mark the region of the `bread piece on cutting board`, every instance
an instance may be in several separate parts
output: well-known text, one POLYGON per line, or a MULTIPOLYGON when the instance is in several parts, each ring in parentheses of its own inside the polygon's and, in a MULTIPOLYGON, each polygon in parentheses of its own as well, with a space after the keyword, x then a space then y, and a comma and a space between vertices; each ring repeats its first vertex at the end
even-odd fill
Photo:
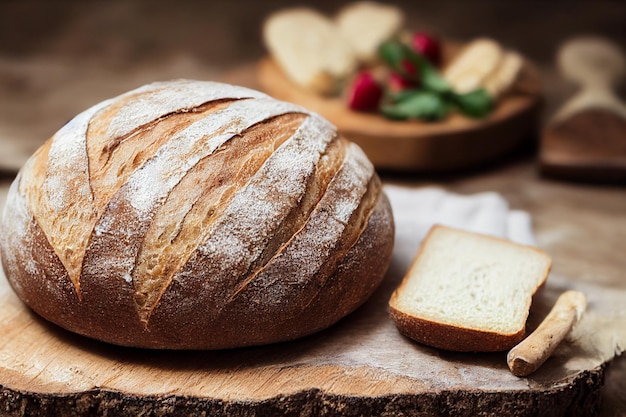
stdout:
POLYGON ((497 70, 501 63, 505 52, 500 44, 494 40, 486 38, 481 38, 473 41, 465 47, 461 53, 450 64, 443 72, 442 76, 451 86, 456 93, 467 93, 482 87, 485 80, 497 70))
POLYGON ((336 18, 336 23, 341 33, 353 48, 359 61, 370 63, 377 60, 378 47, 385 41, 391 38, 402 30, 404 22, 403 12, 398 7, 368 1, 364 1, 351 4, 341 9, 336 18))
POLYGON ((390 300, 390 314, 400 331, 407 336, 421 343, 439 348, 456 351, 500 351, 509 349, 523 338, 533 294, 545 281, 551 266, 551 259, 543 252, 533 247, 517 244, 506 240, 442 226, 434 226, 427 236, 403 281, 390 300))
POLYGON ((324 95, 330 95, 338 93, 343 85, 356 69, 357 61, 354 51, 332 20, 311 9, 305 8, 295 8, 277 12, 267 18, 263 28, 264 41, 272 56, 281 68, 294 83, 310 91, 324 95))

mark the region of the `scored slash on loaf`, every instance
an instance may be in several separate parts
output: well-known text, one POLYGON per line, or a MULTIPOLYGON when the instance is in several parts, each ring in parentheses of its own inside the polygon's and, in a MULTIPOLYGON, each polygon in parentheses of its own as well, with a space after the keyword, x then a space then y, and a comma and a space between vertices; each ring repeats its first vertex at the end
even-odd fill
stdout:
POLYGON ((117 344, 152 348, 213 349, 269 343, 299 337, 329 326, 362 304, 381 281, 390 260, 394 231, 390 208, 371 163, 357 146, 339 137, 334 127, 320 117, 297 106, 276 100, 253 90, 217 83, 182 80, 148 85, 92 107, 69 122, 31 157, 12 185, 3 215, 2 258, 5 272, 16 293, 40 315, 74 332, 117 344))

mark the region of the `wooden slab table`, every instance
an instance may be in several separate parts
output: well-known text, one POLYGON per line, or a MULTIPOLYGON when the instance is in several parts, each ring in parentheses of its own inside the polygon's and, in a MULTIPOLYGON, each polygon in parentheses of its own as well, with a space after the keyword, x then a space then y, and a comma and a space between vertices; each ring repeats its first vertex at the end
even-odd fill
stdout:
MULTIPOLYGON (((142 413, 146 415, 188 415, 206 412, 218 415, 308 415, 384 415, 388 413, 422 412, 438 415, 455 412, 466 415, 496 408, 512 415, 567 415, 572 403, 585 416, 594 406, 598 394, 584 387, 597 386, 603 375, 603 367, 565 375, 555 384, 553 370, 559 368, 558 363, 527 379, 517 379, 507 372, 503 354, 473 355, 452 354, 417 345, 400 336, 386 316, 386 301, 403 272, 393 265, 384 284, 364 307, 327 331, 290 343, 225 352, 155 352, 109 346, 71 334, 47 323, 25 309, 3 279, 0 285, 2 336, 0 346, 0 403, 8 416, 38 415, 35 411, 65 411, 65 415, 86 415, 108 411, 120 416, 142 413), (566 395, 559 395, 567 385, 571 388, 566 395), (450 386, 466 388, 450 391, 450 386)), ((487 190, 497 191, 506 197, 514 208, 529 210, 534 217, 539 243, 554 257, 554 271, 573 280, 625 291, 626 260, 617 248, 624 247, 626 194, 621 189, 581 186, 546 181, 538 178, 533 161, 523 159, 493 170, 454 179, 434 181, 392 177, 384 177, 387 182, 416 186, 437 184, 459 193, 472 193, 487 190)), ((606 375, 606 385, 601 392, 605 416, 624 408, 624 384, 626 367, 623 358, 613 362, 606 375)), ((4 197, 9 183, 5 178, 0 188, 4 197)))

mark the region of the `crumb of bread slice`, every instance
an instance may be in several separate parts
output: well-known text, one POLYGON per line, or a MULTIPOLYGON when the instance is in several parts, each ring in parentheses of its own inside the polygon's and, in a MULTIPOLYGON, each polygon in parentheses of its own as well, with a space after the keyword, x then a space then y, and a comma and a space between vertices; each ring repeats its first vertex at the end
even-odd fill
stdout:
POLYGON ((353 49, 340 32, 336 24, 329 18, 314 10, 307 8, 293 8, 277 12, 269 16, 263 25, 263 35, 264 41, 272 57, 288 78, 296 84, 306 89, 322 95, 330 95, 338 93, 357 68, 357 60, 353 49))
POLYGON ((494 40, 489 38, 479 38, 469 42, 442 71, 442 76, 448 83, 456 93, 463 94, 473 91, 482 87, 486 79, 497 70, 501 64, 504 54, 504 50, 501 44, 494 40))
POLYGON ((501 62, 494 72, 493 72, 483 81, 482 86, 492 98, 497 99, 507 92, 513 87, 521 72, 523 65, 523 58, 519 53, 512 51, 505 51, 501 62))
POLYGON ((383 4, 369 1, 363 1, 352 3, 340 10, 336 18, 336 20, 339 30, 348 41, 354 49, 359 60, 365 62, 370 62, 375 61, 378 53, 378 47, 385 41, 390 39, 397 34, 403 29, 404 19, 403 13, 399 8, 392 5, 383 4))
POLYGON ((389 303, 391 316, 401 333, 423 344, 452 351, 499 351, 509 349, 523 338, 533 294, 546 281, 551 265, 551 258, 539 249, 514 243, 507 240, 437 225, 430 230, 403 281, 393 294, 389 303))

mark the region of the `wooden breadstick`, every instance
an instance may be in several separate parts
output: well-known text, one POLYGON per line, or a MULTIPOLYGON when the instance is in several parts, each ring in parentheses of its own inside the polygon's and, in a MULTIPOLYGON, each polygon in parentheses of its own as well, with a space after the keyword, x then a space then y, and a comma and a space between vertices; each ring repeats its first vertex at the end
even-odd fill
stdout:
POLYGON ((586 297, 579 291, 565 291, 557 300, 552 309, 536 330, 521 342, 510 350, 507 356, 507 363, 512 373, 517 376, 526 376, 536 371, 549 357, 578 321, 586 308, 586 297))

